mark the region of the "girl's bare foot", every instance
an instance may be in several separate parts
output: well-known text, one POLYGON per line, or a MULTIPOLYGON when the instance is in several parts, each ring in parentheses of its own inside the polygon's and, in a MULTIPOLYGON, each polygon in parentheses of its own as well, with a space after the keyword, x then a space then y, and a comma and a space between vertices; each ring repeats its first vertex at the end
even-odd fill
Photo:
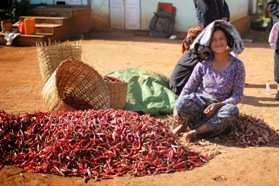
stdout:
POLYGON ((186 132, 188 128, 188 125, 186 120, 184 119, 179 118, 177 115, 174 115, 173 117, 173 121, 177 127, 176 127, 171 131, 175 134, 179 134, 178 135, 183 132, 186 132))
POLYGON ((192 130, 183 134, 183 137, 186 143, 192 142, 191 141, 195 138, 196 138, 197 135, 197 131, 196 130, 192 130))
POLYGON ((180 125, 176 127, 176 128, 172 130, 173 134, 178 134, 179 135, 181 133, 186 131, 187 129, 187 125, 183 124, 180 124, 180 125))

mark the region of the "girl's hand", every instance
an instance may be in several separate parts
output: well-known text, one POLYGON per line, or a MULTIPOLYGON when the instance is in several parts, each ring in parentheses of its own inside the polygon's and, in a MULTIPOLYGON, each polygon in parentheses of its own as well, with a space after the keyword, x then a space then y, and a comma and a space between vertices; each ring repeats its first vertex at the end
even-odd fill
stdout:
POLYGON ((204 114, 208 115, 206 116, 211 116, 223 105, 225 104, 222 103, 214 103, 210 104, 204 111, 204 114))
POLYGON ((179 117, 176 109, 174 109, 173 114, 173 116, 175 123, 181 125, 179 124, 184 124, 185 123, 185 119, 183 119, 179 117))

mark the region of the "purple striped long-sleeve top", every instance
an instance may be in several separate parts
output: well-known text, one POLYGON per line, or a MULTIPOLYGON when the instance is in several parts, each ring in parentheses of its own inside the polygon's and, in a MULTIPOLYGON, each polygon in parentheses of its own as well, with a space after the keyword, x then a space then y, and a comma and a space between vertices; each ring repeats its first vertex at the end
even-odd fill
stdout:
POLYGON ((243 95, 245 82, 245 78, 246 74, 244 65, 242 61, 232 56, 231 57, 231 62, 229 66, 224 70, 220 72, 215 71, 211 64, 210 59, 205 60, 201 63, 198 63, 195 67, 188 81, 184 87, 180 95, 181 96, 189 94, 193 92, 198 92, 216 99, 221 102, 234 104, 235 105, 239 103, 242 99, 243 95))

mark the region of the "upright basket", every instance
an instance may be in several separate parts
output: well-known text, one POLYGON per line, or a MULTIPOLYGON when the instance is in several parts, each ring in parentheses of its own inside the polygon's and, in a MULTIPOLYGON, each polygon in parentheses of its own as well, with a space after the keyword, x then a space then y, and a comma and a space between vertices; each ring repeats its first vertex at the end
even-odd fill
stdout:
POLYGON ((44 100, 50 111, 57 111, 62 110, 67 111, 71 110, 102 109, 106 109, 110 107, 110 98, 108 89, 106 84, 102 77, 94 68, 83 62, 78 60, 72 59, 67 59, 61 63, 53 73, 46 83, 44 87, 42 92, 44 100))
POLYGON ((128 83, 117 78, 116 78, 109 76, 104 76, 104 79, 109 91, 110 99, 110 108, 115 109, 125 109, 128 86, 128 83))
POLYGON ((81 60, 81 56, 82 50, 81 45, 81 41, 73 41, 75 42, 65 41, 67 42, 42 43, 36 44, 37 52, 41 75, 44 82, 47 82, 50 77, 52 74, 54 72, 61 62, 69 58, 75 59, 77 60, 81 60))

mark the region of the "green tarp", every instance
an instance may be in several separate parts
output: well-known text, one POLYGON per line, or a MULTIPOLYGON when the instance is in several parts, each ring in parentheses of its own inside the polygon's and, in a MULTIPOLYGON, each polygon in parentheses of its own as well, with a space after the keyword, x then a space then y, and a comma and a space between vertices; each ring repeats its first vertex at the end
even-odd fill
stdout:
POLYGON ((129 69, 114 71, 105 75, 116 77, 128 82, 128 87, 127 98, 125 108, 127 110, 139 112, 142 112, 146 114, 156 115, 167 114, 172 113, 177 95, 169 89, 169 78, 161 74, 156 73, 152 71, 140 68, 129 68, 129 69))

